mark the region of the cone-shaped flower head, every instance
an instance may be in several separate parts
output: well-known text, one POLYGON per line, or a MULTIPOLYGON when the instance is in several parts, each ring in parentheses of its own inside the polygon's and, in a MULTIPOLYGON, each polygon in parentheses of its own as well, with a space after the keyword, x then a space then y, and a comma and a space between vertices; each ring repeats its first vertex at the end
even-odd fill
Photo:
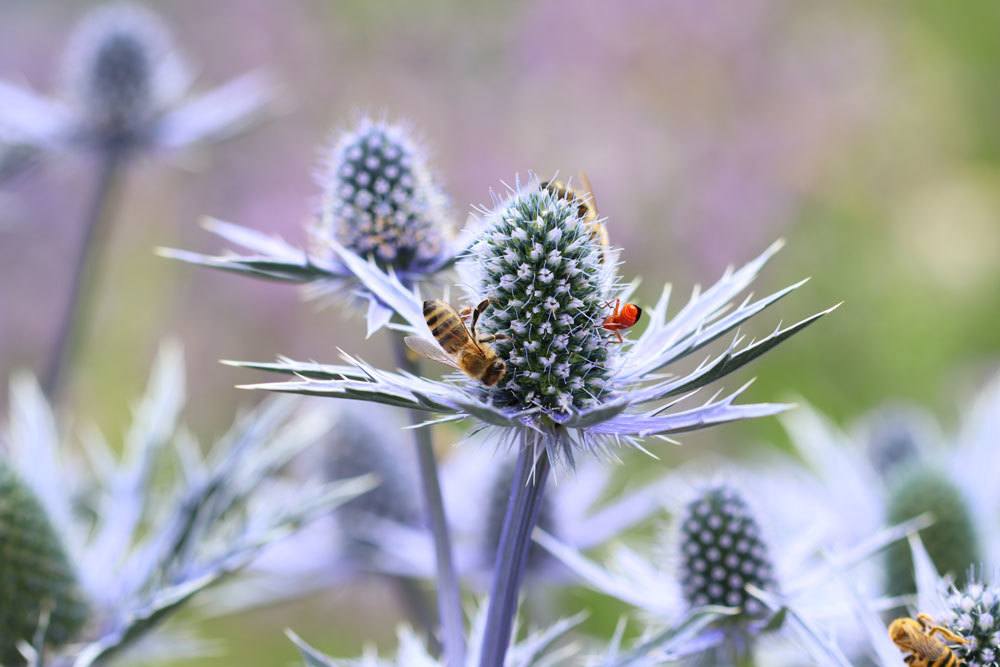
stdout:
POLYGON ((364 119, 357 127, 342 134, 336 142, 320 179, 324 192, 322 214, 314 235, 318 253, 322 257, 332 254, 326 240, 332 238, 361 256, 373 258, 381 268, 391 267, 403 273, 424 271, 439 261, 446 240, 445 217, 445 197, 431 176, 422 150, 402 126, 364 119))
POLYGON ((376 409, 356 411, 343 410, 332 432, 336 434, 336 441, 330 450, 327 462, 328 479, 339 480, 372 474, 380 481, 375 489, 346 503, 336 515, 337 522, 342 531, 350 540, 349 549, 356 551, 355 555, 362 557, 372 549, 368 538, 372 519, 387 520, 403 525, 416 527, 420 525, 418 507, 414 502, 419 492, 416 481, 410 469, 404 465, 410 462, 398 455, 398 448, 402 445, 391 431, 399 429, 392 417, 376 409), (384 420, 379 422, 370 419, 384 420))
POLYGON ((75 572, 56 533, 39 501, 4 460, 0 459, 0 601, 0 664, 15 665, 24 663, 16 644, 21 641, 32 642, 47 611, 49 615, 45 643, 56 646, 72 641, 87 619, 88 610, 78 586, 75 572))
POLYGON ((896 474, 907 469, 912 464, 920 459, 929 449, 929 432, 932 427, 926 416, 918 410, 899 407, 889 407, 876 411, 867 417, 863 427, 865 444, 872 465, 883 478, 890 479, 896 474))
POLYGON ((713 605, 740 608, 747 616, 759 616, 764 610, 763 605, 747 592, 746 585, 752 585, 763 590, 774 589, 774 571, 768 548, 761 535, 760 527, 743 497, 732 487, 721 485, 709 488, 688 504, 680 524, 681 537, 680 544, 681 571, 679 575, 688 604, 693 607, 713 605))
MULTIPOLYGON (((961 581, 970 566, 979 560, 980 548, 974 520, 960 491, 944 473, 926 466, 914 466, 898 475, 890 492, 887 521, 891 523, 899 523, 927 513, 934 517, 936 523, 920 532, 922 540, 938 571, 952 576, 961 581)), ((887 552, 887 593, 892 596, 912 593, 915 589, 913 564, 906 544, 895 544, 887 552)))
POLYGON ((79 104, 94 132, 110 141, 128 141, 136 138, 159 108, 182 88, 186 79, 185 69, 176 55, 167 30, 156 16, 143 8, 129 5, 111 5, 94 11, 82 23, 75 33, 66 57, 65 68, 69 94, 79 104))
POLYGON ((493 346, 507 366, 506 378, 490 393, 496 404, 560 415, 598 404, 608 395, 611 347, 606 333, 600 327, 614 283, 612 270, 604 261, 604 251, 588 224, 580 217, 579 207, 545 189, 537 188, 517 192, 490 215, 480 241, 473 248, 473 260, 478 268, 477 296, 491 300, 480 326, 482 333, 503 336, 493 346))
POLYGON ((966 640, 965 644, 953 648, 955 653, 967 667, 998 667, 1000 663, 1000 588, 978 581, 973 581, 961 589, 954 589, 948 600, 949 618, 943 619, 948 625, 950 629, 966 640))

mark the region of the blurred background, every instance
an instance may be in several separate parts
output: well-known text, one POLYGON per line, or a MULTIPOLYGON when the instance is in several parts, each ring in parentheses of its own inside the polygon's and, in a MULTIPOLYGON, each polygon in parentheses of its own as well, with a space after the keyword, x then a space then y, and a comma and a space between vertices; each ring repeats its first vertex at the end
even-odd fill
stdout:
MULTIPOLYGON (((185 345, 190 377, 189 425, 206 440, 224 430, 237 408, 259 398, 232 388, 248 375, 216 364, 219 358, 270 360, 278 354, 334 362, 338 346, 389 364, 389 350, 380 336, 364 342, 362 318, 303 302, 299 290, 155 258, 156 245, 215 252, 223 245, 196 224, 206 214, 304 242, 303 225, 317 207, 316 161, 331 132, 370 112, 411 122, 430 150, 459 222, 516 175, 588 172, 614 243, 624 247, 625 276, 643 275, 642 301, 654 300, 663 281, 671 281, 678 305, 696 283, 709 284, 731 263, 744 263, 780 236, 789 243, 756 285, 760 295, 809 275, 813 281, 758 322, 757 335, 843 299, 842 309, 742 374, 760 376, 748 398, 767 401, 799 396, 844 422, 892 398, 919 403, 953 425, 960 406, 1000 362, 1000 101, 994 66, 1000 56, 1000 3, 968 0, 960 11, 930 0, 904 3, 682 0, 385 3, 306 0, 167 0, 155 3, 206 86, 261 66, 281 80, 284 96, 279 117, 236 139, 195 154, 147 156, 129 172, 102 273, 94 323, 70 382, 67 405, 113 437, 121 433, 160 340, 172 335, 185 345)), ((55 156, 0 189, 0 377, 19 369, 42 370, 69 286, 71 259, 80 240, 82 209, 95 176, 86 155, 55 156)), ((371 585, 207 624, 206 635, 225 638, 229 656, 184 664, 272 665, 295 657, 281 630, 291 626, 320 647, 339 654, 355 653, 367 639, 390 646, 399 612, 389 593, 371 585)), ((0 40, 0 77, 53 92, 66 36, 91 3, 62 0, 0 0, 5 39, 0 40)), ((684 438, 691 447, 669 455, 689 457, 707 448, 740 457, 783 442, 774 422, 732 426, 684 438)), ((568 594, 566 611, 592 605, 594 631, 608 631, 620 610, 594 595, 568 594)), ((641 461, 629 453, 625 470, 641 461)))

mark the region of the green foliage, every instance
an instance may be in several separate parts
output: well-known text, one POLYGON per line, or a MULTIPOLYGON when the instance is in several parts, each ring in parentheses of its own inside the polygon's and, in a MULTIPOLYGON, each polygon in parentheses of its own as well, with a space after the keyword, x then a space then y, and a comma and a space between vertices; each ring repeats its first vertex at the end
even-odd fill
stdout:
MULTIPOLYGON (((963 581, 971 565, 979 560, 980 548, 972 517, 958 488, 941 472, 926 466, 915 466, 900 473, 892 486, 886 523, 892 525, 928 513, 933 515, 936 523, 921 532, 921 539, 941 575, 950 574, 959 582, 963 581)), ((903 595, 915 592, 913 564, 909 549, 905 543, 896 543, 886 553, 886 592, 890 595, 903 595)))
POLYGON ((33 641, 45 611, 50 613, 44 642, 51 645, 60 645, 72 640, 87 620, 88 608, 77 585, 75 572, 67 557, 60 540, 39 501, 4 461, 0 460, 0 602, 0 664, 15 665, 22 662, 17 646, 18 641, 33 641))

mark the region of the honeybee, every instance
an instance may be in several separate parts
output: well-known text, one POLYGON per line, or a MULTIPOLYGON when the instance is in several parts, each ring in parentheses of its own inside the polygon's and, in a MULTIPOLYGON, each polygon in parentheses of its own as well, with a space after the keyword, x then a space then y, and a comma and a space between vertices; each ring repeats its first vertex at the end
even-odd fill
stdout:
POLYGON ((560 181, 546 181, 541 184, 541 188, 547 190, 558 198, 577 204, 578 215, 591 232, 592 237, 601 247, 603 260, 606 256, 610 247, 610 238, 606 226, 598 221, 599 215, 591 184, 585 172, 580 171, 579 178, 584 189, 582 194, 572 189, 566 184, 560 181))
MULTIPOLYGON (((620 332, 630 328, 638 322, 642 314, 642 309, 634 303, 621 304, 620 299, 616 299, 611 314, 604 319, 602 324, 602 328, 615 334, 618 343, 623 343, 624 340, 620 332)), ((604 306, 612 307, 610 301, 604 306)))
POLYGON ((435 345, 425 338, 417 336, 405 337, 405 343, 410 349, 425 357, 451 366, 488 386, 495 386, 506 374, 506 363, 497 356, 496 351, 487 343, 504 337, 500 335, 476 336, 476 324, 480 315, 489 305, 489 299, 483 301, 471 311, 471 325, 467 327, 462 316, 452 306, 441 300, 428 300, 423 302, 423 312, 426 323, 438 345, 435 345))
POLYGON ((962 663, 953 651, 937 634, 952 643, 965 644, 965 640, 944 627, 935 624, 932 618, 926 614, 918 614, 917 619, 905 617, 893 620, 888 629, 890 639, 901 651, 909 653, 904 657, 904 662, 912 667, 957 667, 962 663))

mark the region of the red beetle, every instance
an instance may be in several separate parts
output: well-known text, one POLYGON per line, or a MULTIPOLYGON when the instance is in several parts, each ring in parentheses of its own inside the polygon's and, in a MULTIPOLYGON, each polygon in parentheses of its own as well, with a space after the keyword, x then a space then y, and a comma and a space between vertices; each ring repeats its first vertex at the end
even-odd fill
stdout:
MULTIPOLYGON (((602 324, 603 329, 613 332, 617 338, 617 343, 623 343, 624 341, 620 332, 628 329, 635 325, 640 319, 642 312, 641 308, 635 304, 631 303, 621 304, 620 299, 616 299, 614 304, 613 311, 610 315, 605 318, 602 324)), ((609 301, 605 306, 612 307, 609 301)))

